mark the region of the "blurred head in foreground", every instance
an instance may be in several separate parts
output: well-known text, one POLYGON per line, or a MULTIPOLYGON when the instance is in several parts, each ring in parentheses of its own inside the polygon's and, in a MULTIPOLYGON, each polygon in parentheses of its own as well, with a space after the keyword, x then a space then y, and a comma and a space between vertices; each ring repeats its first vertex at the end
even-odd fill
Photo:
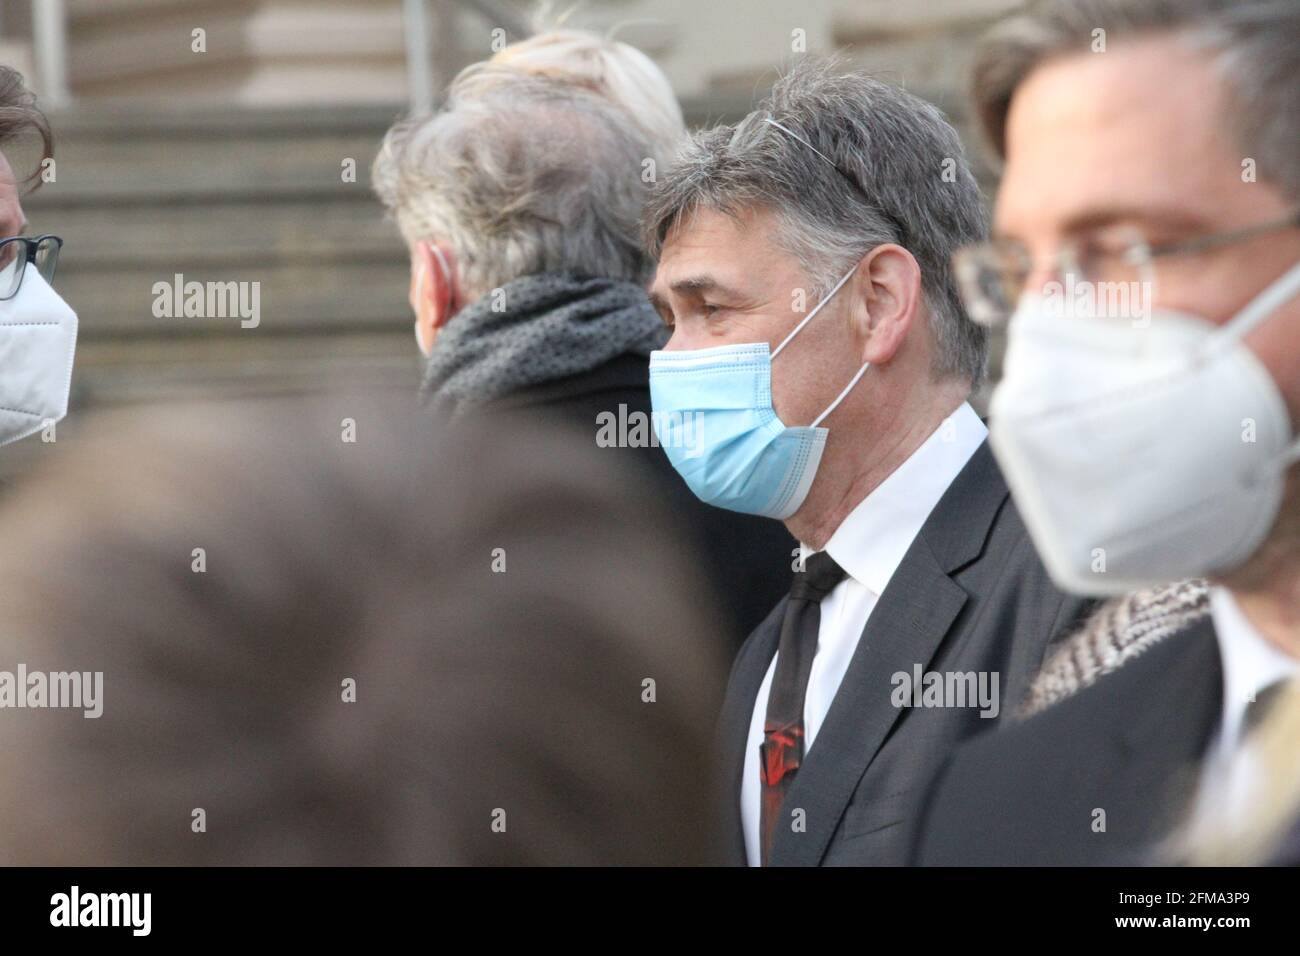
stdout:
POLYGON ((637 520, 653 502, 604 458, 570 436, 475 419, 456 426, 428 422, 365 398, 194 408, 101 422, 96 434, 14 492, 1 513, 0 670, 10 674, 0 718, 0 864, 655 864, 704 862, 702 820, 717 673, 705 637, 712 625, 663 521, 637 520), (90 694, 100 671, 103 685, 83 707, 49 707, 73 695, 72 671, 90 694))
POLYGON ((1115 594, 1201 576, 1230 587, 1247 603, 1294 580, 1300 541, 1300 229, 1300 83, 1300 5, 1291 0, 1050 0, 1002 25, 977 55, 974 78, 975 111, 1004 165, 995 211, 994 242, 963 249, 956 262, 972 316, 1008 327, 1004 376, 990 403, 991 443, 1045 563, 1060 586, 1077 593, 1115 594))

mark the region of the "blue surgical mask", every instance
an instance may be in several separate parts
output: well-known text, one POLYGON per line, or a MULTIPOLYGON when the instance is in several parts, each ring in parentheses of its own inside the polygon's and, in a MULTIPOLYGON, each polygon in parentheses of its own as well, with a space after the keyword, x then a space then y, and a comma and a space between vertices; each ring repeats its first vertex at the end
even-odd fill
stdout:
POLYGON ((683 351, 654 351, 650 361, 650 384, 655 434, 674 467, 701 501, 729 510, 780 519, 789 517, 801 507, 816 474, 829 430, 817 426, 839 405, 870 366, 865 363, 831 405, 808 426, 786 427, 772 407, 771 363, 832 298, 856 270, 856 264, 773 351, 765 342, 683 351))

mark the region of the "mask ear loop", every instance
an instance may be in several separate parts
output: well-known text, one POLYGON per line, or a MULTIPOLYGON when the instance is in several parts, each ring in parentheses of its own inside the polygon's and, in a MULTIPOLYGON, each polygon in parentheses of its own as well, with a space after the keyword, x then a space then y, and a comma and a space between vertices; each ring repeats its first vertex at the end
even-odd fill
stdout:
POLYGON ((852 269, 841 278, 832 289, 804 319, 800 321, 792 331, 788 334, 771 354, 771 358, 775 359, 796 335, 814 318, 856 271, 857 267, 856 262, 852 269))
POLYGON ((439 268, 443 275, 444 282, 448 287, 448 307, 450 310, 453 294, 450 289, 452 281, 452 274, 449 262, 444 254, 436 244, 429 242, 429 248, 433 253, 437 260, 439 268))
POLYGON ((451 283, 451 270, 448 262, 444 254, 438 246, 432 243, 428 243, 431 250, 437 259, 444 278, 444 282, 451 283))
MULTIPOLYGON (((1263 290, 1226 325, 1218 329, 1206 344, 1202 353, 1203 357, 1220 347, 1240 340, 1300 291, 1300 262, 1297 262, 1285 273, 1263 290)), ((1300 461, 1300 436, 1296 436, 1290 448, 1283 452, 1276 461, 1283 472, 1300 461)))
POLYGON ((1261 466, 1260 470, 1244 479, 1243 483, 1249 486, 1257 481, 1261 472, 1266 475, 1286 472, 1294 465, 1300 462, 1300 433, 1294 437, 1292 444, 1273 459, 1261 466))
POLYGON ((1297 262, 1285 273, 1264 289, 1239 312, 1230 322, 1216 330, 1206 342, 1202 352, 1203 359, 1224 345, 1238 341, 1249 333, 1276 310, 1300 292, 1300 262, 1297 262))
MULTIPOLYGON (((1219 348, 1240 340, 1300 291, 1300 262, 1297 262, 1285 273, 1263 290, 1225 326, 1219 328, 1206 343, 1201 352, 1202 361, 1219 348)), ((1300 461, 1300 436, 1297 436, 1290 447, 1276 460, 1283 472, 1300 461)))
POLYGON ((823 420, 832 413, 835 409, 847 396, 870 366, 869 362, 863 365, 844 389, 828 408, 811 423, 810 427, 814 428, 818 427, 823 420))
MULTIPOLYGON (((830 291, 806 317, 800 321, 771 354, 771 360, 775 358, 802 329, 836 294, 858 269, 856 263, 836 284, 830 291)), ((871 363, 864 363, 849 383, 827 409, 813 421, 809 427, 815 428, 841 403, 860 379, 871 363)))

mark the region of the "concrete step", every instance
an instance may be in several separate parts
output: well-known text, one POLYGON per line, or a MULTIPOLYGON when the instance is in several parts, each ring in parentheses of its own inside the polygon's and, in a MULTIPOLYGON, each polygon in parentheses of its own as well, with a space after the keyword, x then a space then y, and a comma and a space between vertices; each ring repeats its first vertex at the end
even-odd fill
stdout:
POLYGON ((406 75, 402 7, 399 0, 315 4, 306 0, 278 0, 272 3, 243 0, 187 0, 183 3, 149 0, 98 0, 71 4, 68 23, 70 84, 74 93, 84 97, 165 101, 180 94, 190 102, 276 102, 389 101, 404 95, 406 75), (202 31, 201 44, 196 42, 195 31, 202 31))
POLYGON ((46 183, 32 200, 39 203, 81 200, 152 199, 207 195, 254 196, 349 184, 364 193, 368 191, 369 167, 384 132, 402 112, 396 104, 377 108, 245 111, 225 109, 196 110, 185 113, 147 113, 140 110, 82 109, 55 114, 56 145, 54 182, 46 183), (344 160, 355 161, 357 183, 344 184, 344 160))
POLYGON ((196 337, 251 334, 229 318, 160 318, 154 315, 155 283, 172 283, 179 272, 185 281, 258 283, 263 327, 325 333, 369 327, 409 330, 406 253, 394 225, 386 221, 369 185, 369 167, 396 108, 251 112, 229 109, 176 114, 89 110, 56 115, 56 177, 24 200, 33 230, 57 233, 66 240, 56 285, 82 316, 82 341, 125 335, 196 337), (356 182, 343 181, 343 160, 355 161, 356 182))

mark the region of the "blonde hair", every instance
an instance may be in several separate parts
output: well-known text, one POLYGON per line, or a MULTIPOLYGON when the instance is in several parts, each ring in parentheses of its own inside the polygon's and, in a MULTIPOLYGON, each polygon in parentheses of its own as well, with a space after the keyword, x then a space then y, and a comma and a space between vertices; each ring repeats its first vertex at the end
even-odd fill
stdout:
POLYGON ((1252 757, 1260 768, 1258 797, 1253 802, 1244 820, 1228 822, 1207 833, 1194 834, 1189 837, 1187 857, 1195 865, 1231 866, 1236 865, 1261 865, 1270 863, 1278 843, 1300 817, 1300 680, 1294 680, 1284 689, 1252 740, 1252 757))
POLYGON ((456 80, 459 85, 487 67, 503 67, 589 89, 625 110, 650 141, 658 162, 669 159, 686 132, 683 114, 667 76, 645 53, 626 43, 585 30, 570 28, 551 29, 505 47, 487 61, 467 67, 456 80))

